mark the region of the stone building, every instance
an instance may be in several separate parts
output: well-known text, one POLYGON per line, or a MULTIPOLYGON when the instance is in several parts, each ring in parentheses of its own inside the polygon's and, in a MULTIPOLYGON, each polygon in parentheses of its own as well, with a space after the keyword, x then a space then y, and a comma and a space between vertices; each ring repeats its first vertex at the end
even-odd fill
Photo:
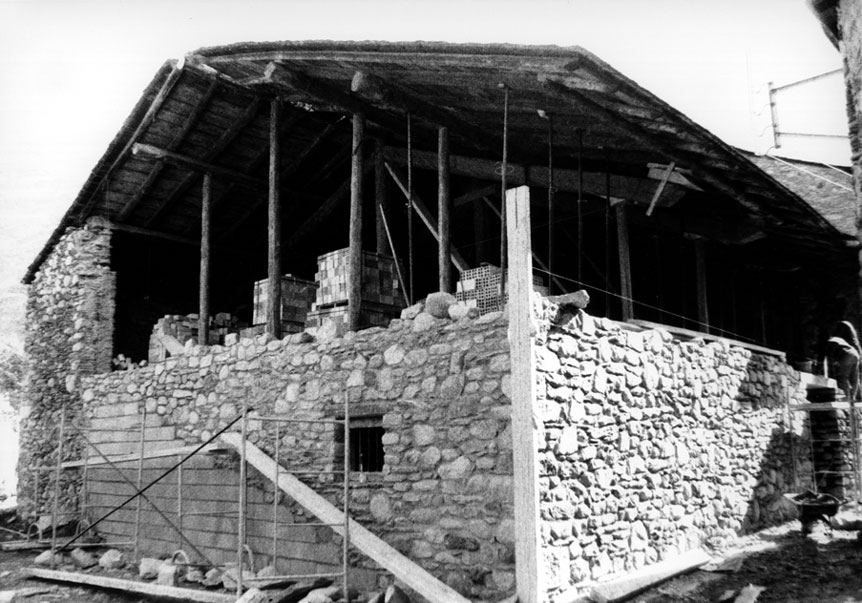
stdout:
POLYGON ((857 242, 740 153, 581 48, 312 42, 204 48, 161 67, 28 273, 29 412, 21 427, 20 505, 35 517, 57 506, 62 515, 94 522, 204 443, 202 450, 96 528, 106 540, 133 540, 136 554, 166 554, 178 547, 221 565, 250 550, 257 562, 291 574, 336 572, 344 559, 339 532, 303 500, 306 485, 364 526, 346 557, 352 583, 368 589, 397 578, 430 600, 499 599, 516 591, 522 601, 561 600, 599 580, 681 555, 702 543, 784 518, 783 493, 806 484, 799 421, 792 421, 786 405, 805 398, 805 381, 790 362, 817 360, 826 325, 856 313, 857 242), (238 458, 229 438, 241 425, 245 439, 238 458), (268 456, 279 461, 273 475, 263 471, 268 456), (37 468, 57 465, 61 478, 37 468))

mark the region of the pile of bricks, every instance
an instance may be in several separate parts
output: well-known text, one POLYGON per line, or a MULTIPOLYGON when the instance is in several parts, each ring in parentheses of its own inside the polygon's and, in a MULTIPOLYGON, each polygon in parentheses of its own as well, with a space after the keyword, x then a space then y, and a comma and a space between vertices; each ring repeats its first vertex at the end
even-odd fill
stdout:
MULTIPOLYGON (((302 279, 288 274, 281 277, 281 311, 282 331, 286 333, 301 331, 304 327, 308 313, 312 308, 318 286, 312 281, 302 279)), ((268 317, 268 278, 254 283, 253 326, 266 325, 268 317)))
MULTIPOLYGON (((149 340, 148 362, 157 362, 165 360, 168 356, 167 349, 160 340, 160 335, 169 335, 182 344, 190 340, 198 344, 198 313, 184 315, 167 315, 157 321, 149 340)), ((222 343, 227 334, 237 332, 244 326, 235 317, 228 313, 218 313, 210 319, 210 327, 208 331, 208 344, 222 343)))
MULTIPOLYGON (((477 308, 481 314, 499 310, 500 306, 501 268, 484 262, 480 267, 460 272, 460 279, 456 285, 456 300, 465 302, 469 307, 477 308)), ((542 277, 533 275, 533 289, 547 297, 548 289, 544 284, 542 277)), ((507 290, 509 281, 507 277, 507 290)))
MULTIPOLYGON (((399 316, 403 305, 403 297, 399 291, 395 262, 391 257, 367 251, 363 252, 362 267, 360 322, 361 327, 376 326, 387 326, 390 320, 399 316)), ((348 308, 347 306, 349 269, 348 265, 349 249, 345 248, 324 254, 318 257, 318 271, 315 276, 318 285, 316 300, 308 314, 307 327, 320 327, 331 323, 335 325, 337 332, 343 332, 347 327, 348 308)))

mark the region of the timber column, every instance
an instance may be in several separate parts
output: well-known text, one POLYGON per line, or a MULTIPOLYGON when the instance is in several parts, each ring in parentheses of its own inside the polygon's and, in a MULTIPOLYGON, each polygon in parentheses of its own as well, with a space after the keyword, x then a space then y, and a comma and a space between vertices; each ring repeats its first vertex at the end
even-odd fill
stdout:
POLYGON ((351 193, 349 235, 348 286, 348 329, 357 330, 360 325, 361 301, 362 259, 362 200, 363 148, 365 132, 365 119, 363 114, 357 112, 353 117, 353 127, 351 173, 350 189, 351 193))
POLYGON ((271 100, 269 132, 270 144, 269 173, 268 222, 268 275, 267 290, 268 300, 266 332, 277 338, 281 338, 281 226, 280 203, 280 175, 279 171, 280 147, 278 136, 278 126, 280 118, 280 102, 276 99, 271 100))

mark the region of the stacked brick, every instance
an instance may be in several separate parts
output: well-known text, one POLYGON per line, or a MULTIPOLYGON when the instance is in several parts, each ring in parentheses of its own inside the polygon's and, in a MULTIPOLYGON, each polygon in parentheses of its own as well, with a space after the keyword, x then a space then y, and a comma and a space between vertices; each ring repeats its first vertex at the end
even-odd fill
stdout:
MULTIPOLYGON (((288 274, 281 278, 281 317, 283 333, 293 333, 302 331, 305 325, 308 313, 312 308, 318 287, 314 282, 298 278, 288 274)), ((268 317, 268 278, 254 283, 253 325, 266 325, 268 317)))
MULTIPOLYGON (((399 291, 395 261, 390 257, 383 255, 365 251, 362 256, 360 325, 364 327, 371 326, 385 326, 401 312, 403 297, 399 291)), ((334 324, 338 332, 343 332, 347 328, 348 269, 349 249, 342 249, 318 256, 318 271, 315 276, 318 287, 315 301, 308 315, 307 327, 319 327, 330 323, 334 324)))
MULTIPOLYGON (((465 270, 460 273, 460 279, 456 285, 456 300, 465 302, 470 308, 475 308, 482 314, 498 310, 505 301, 500 299, 501 278, 502 272, 500 268, 486 263, 477 268, 465 270)), ((543 284, 542 277, 534 275, 533 280, 534 290, 546 296, 549 290, 543 284)))

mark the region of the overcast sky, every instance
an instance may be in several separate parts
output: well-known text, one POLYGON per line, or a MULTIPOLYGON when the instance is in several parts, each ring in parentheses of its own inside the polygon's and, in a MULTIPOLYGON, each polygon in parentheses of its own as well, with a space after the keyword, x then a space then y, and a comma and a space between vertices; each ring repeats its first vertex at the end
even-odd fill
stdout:
MULTIPOLYGON (((0 0, 0 297, 14 286, 59 220, 161 63, 200 47, 244 41, 300 40, 304 39, 481 42, 583 46, 732 145, 764 152, 770 145, 766 81, 783 84, 841 67, 840 58, 803 0, 465 0, 243 1, 0 0)), ((782 93, 778 106, 782 127, 788 130, 847 134, 842 77, 836 76, 782 93)), ((846 143, 789 140, 779 152, 787 156, 847 165, 850 151, 846 143)))

